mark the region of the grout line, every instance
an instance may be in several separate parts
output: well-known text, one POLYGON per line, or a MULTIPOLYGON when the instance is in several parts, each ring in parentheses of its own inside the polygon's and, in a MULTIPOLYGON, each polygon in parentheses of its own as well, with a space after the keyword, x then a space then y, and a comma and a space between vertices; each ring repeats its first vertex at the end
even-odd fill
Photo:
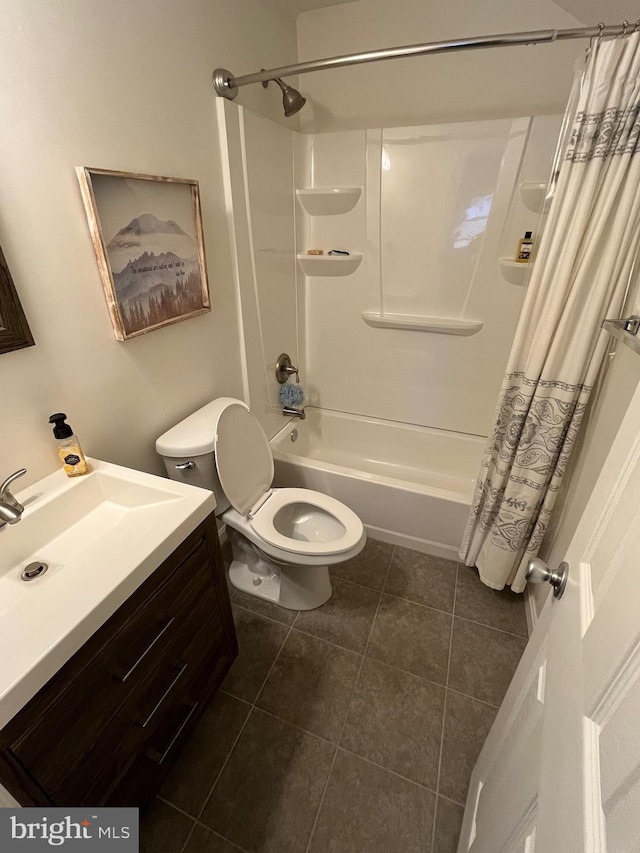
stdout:
POLYGON ((188 835, 184 846, 180 849, 183 851, 186 847, 196 826, 200 826, 208 832, 225 841, 235 849, 243 853, 247 852, 234 842, 214 830, 209 826, 205 824, 183 809, 160 796, 157 794, 156 799, 188 818, 194 823, 188 835))
MULTIPOLYGON (((488 706, 494 709, 499 709, 499 706, 457 688, 453 688, 442 683, 402 668, 398 666, 368 655, 368 659, 378 664, 445 690, 450 690, 459 695, 488 706)), ((325 638, 315 635, 294 626, 296 625, 287 626, 282 623, 276 622, 268 617, 257 614, 253 611, 246 611, 259 618, 263 618, 282 627, 288 627, 294 632, 328 645, 341 651, 360 657, 364 657, 365 653, 355 651, 325 638)), ((221 687, 219 691, 235 699, 251 706, 253 704, 221 687)))
POLYGON ((209 792, 205 798, 196 818, 194 818, 194 824, 181 850, 181 853, 185 850, 195 828, 195 823, 201 823, 200 818, 210 798, 212 793, 220 778, 244 730, 251 715, 252 708, 250 708, 240 729, 230 748, 228 753, 213 783, 209 792))
MULTIPOLYGON (((436 786, 436 797, 434 807, 434 812, 431 842, 431 850, 435 852, 435 843, 438 806, 438 797, 440 785, 440 780, 442 768, 442 760, 446 720, 449 678, 450 673, 455 615, 453 615, 451 623, 448 658, 445 687, 446 685, 444 700, 441 735, 436 786)), ((453 614, 455 614, 455 610, 458 582, 459 565, 456 563, 456 574, 454 587, 453 610, 453 614)))
MULTIPOLYGON (((332 760, 319 803, 309 837, 308 843, 305 849, 305 853, 309 853, 318 821, 324 802, 326 794, 333 771, 338 752, 339 746, 343 736, 349 714, 350 705, 345 715, 332 760)), ((382 590, 380 590, 374 616, 371 625, 356 677, 353 686, 357 688, 362 666, 363 668, 366 653, 376 620, 382 597, 382 590)), ((395 552, 397 546, 393 546, 393 549, 390 555, 387 571, 382 589, 384 589, 388 576, 395 552)))
POLYGON ((397 771, 376 762, 369 758, 346 747, 338 745, 338 750, 347 754, 355 757, 365 762, 406 782, 430 793, 437 797, 436 791, 428 786, 402 774, 397 771))
POLYGON ((313 639, 337 649, 343 652, 360 657, 364 657, 364 651, 357 651, 350 649, 324 637, 320 637, 302 629, 298 628, 292 626, 294 632, 301 634, 303 636, 313 639))
MULTIPOLYGON (((438 794, 438 798, 439 797, 451 803, 463 808, 464 809, 466 804, 455 800, 448 796, 446 796, 442 794, 438 794)), ((437 851, 433 851, 433 853, 437 853, 437 851)))
POLYGON ((485 700, 464 692, 456 688, 448 687, 447 691, 457 694, 465 698, 470 699, 474 701, 487 706, 497 711, 500 707, 500 705, 496 705, 485 700))
POLYGON ((248 608, 232 600, 233 609, 239 609, 245 612, 286 628, 290 628, 294 626, 299 611, 296 611, 296 615, 293 621, 289 623, 282 622, 272 617, 248 608))
POLYGON ((333 747, 337 747, 337 742, 317 733, 304 728, 301 726, 286 719, 271 711, 259 706, 255 706, 255 710, 259 712, 267 715, 303 733, 327 743, 333 747))
POLYGON ((487 629, 495 631, 527 641, 527 636, 510 631, 468 618, 455 613, 455 601, 457 586, 457 580, 454 592, 454 604, 452 610, 446 610, 430 605, 425 604, 412 599, 406 598, 383 590, 383 594, 398 600, 415 605, 419 607, 442 613, 471 623, 487 629))
POLYGON ((294 625, 291 625, 288 630, 286 635, 283 640, 265 677, 252 703, 252 711, 256 706, 256 701, 260 696, 264 687, 270 676, 290 635, 294 625))
POLYGON ((478 626, 504 634, 518 638, 527 642, 529 637, 499 628, 461 616, 454 613, 454 617, 478 626))
MULTIPOLYGON (((358 584, 351 581, 347 581, 337 577, 336 580, 345 583, 415 605, 419 607, 445 614, 472 624, 510 636, 512 636, 527 642, 528 638, 527 636, 490 625, 467 617, 461 616, 453 610, 445 610, 410 599, 390 593, 384 590, 380 591, 362 584, 358 584)), ((288 628, 293 627, 297 630, 310 636, 315 636, 302 629, 296 627, 299 615, 301 611, 297 611, 293 622, 290 624, 279 621, 271 617, 249 609, 235 602, 232 602, 234 607, 288 628)), ((332 644, 342 648, 347 648, 334 643, 332 644)), ((326 639, 325 642, 331 642, 326 639)), ((354 650, 346 649, 350 651, 354 650)))
POLYGON ((335 574, 331 574, 331 580, 337 580, 351 585, 360 587, 371 591, 377 593, 384 591, 381 589, 379 589, 366 584, 360 583, 351 579, 344 578, 339 575, 335 574))
MULTIPOLYGON (((263 681, 253 702, 248 703, 244 700, 246 704, 250 704, 250 708, 242 725, 211 787, 195 820, 199 823, 201 823, 200 819, 213 792, 221 777, 252 714, 255 707, 255 702, 259 696, 275 665, 286 642, 292 630, 292 626, 290 626, 286 636, 283 640, 279 649, 266 676, 263 681)), ((193 827, 181 851, 183 853, 190 838, 193 831, 193 827)), ((201 824, 210 829, 206 824, 201 824)))

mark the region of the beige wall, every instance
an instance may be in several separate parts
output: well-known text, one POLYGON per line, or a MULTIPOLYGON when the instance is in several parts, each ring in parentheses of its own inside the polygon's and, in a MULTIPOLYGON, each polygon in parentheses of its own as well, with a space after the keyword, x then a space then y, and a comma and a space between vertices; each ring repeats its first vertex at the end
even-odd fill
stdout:
MULTIPOLYGON (((572 41, 532 47, 522 46, 389 61, 303 75, 299 79, 299 87, 309 100, 300 117, 303 132, 434 123, 563 112, 571 83, 574 60, 585 52, 585 41, 572 41)), ((303 13, 297 18, 300 61, 389 47, 470 36, 541 29, 585 26, 550 0, 493 0, 489 3, 460 0, 403 0, 393 3, 383 0, 364 0, 303 13)))
MULTIPOLYGON (((296 60, 296 25, 267 0, 183 0, 179 3, 156 0, 0 0, 0 240, 36 341, 35 347, 0 356, 0 477, 22 466, 29 468, 25 484, 55 469, 57 463, 47 416, 63 409, 90 455, 161 474, 163 469, 153 450, 156 436, 191 411, 220 394, 242 395, 239 347, 211 73, 214 67, 224 65, 237 74, 296 60), (211 313, 126 342, 114 340, 74 170, 79 165, 199 179, 212 304, 211 313)), ((279 94, 254 86, 242 90, 241 103, 283 122, 279 94)))

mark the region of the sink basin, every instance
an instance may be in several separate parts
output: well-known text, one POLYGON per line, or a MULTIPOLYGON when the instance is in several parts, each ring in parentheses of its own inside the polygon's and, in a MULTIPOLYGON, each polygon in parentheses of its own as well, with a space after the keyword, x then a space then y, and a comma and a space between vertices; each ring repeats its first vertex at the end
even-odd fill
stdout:
POLYGON ((0 728, 4 726, 135 590, 215 507, 214 494, 207 490, 91 459, 89 475, 68 479, 61 469, 15 495, 26 508, 19 523, 0 529, 0 648, 12 651, 0 660, 0 728), (49 571, 28 583, 21 580, 22 570, 31 562, 47 562, 49 571))

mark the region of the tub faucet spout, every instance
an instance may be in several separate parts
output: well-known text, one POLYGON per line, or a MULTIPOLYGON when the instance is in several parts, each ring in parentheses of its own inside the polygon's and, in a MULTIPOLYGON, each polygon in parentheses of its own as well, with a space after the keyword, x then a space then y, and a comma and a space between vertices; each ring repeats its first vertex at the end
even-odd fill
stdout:
POLYGON ((285 406, 282 410, 284 416, 291 416, 296 417, 302 420, 306 419, 305 408, 300 409, 293 407, 285 406))

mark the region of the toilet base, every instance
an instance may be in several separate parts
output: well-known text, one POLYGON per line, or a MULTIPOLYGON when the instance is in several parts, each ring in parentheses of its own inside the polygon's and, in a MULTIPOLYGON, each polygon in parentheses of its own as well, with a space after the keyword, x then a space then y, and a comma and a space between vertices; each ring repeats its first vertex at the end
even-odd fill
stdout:
POLYGON ((332 589, 328 566, 309 566, 279 563, 266 555, 239 533, 227 527, 227 532, 232 548, 233 560, 229 569, 229 578, 233 587, 243 592, 287 609, 298 610, 309 610, 319 607, 328 601, 332 594, 332 589))

